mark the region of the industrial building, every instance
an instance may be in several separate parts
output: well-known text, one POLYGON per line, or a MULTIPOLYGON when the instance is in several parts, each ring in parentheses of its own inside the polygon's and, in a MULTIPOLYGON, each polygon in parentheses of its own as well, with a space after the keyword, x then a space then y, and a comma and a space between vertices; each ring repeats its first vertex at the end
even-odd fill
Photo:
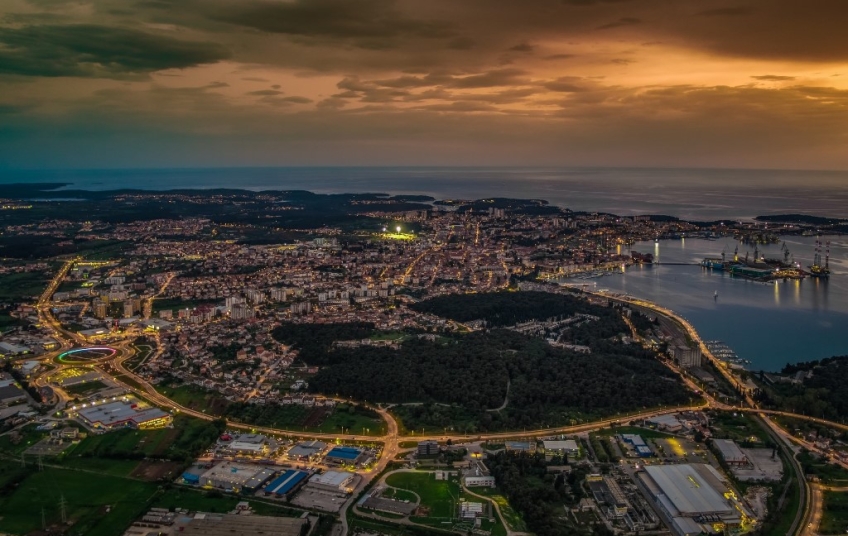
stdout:
POLYGON ((749 465, 749 461, 748 458, 734 441, 725 439, 713 439, 713 445, 718 451, 721 457, 728 465, 735 466, 742 466, 749 465))
POLYGON ((649 457, 653 455, 653 452, 640 435, 632 434, 622 434, 621 437, 624 442, 631 445, 636 455, 640 457, 649 457))
POLYGON ((263 490, 266 495, 275 495, 281 497, 295 490, 304 483, 309 475, 306 472, 297 470, 287 470, 268 484, 263 490))
POLYGON ((712 466, 704 464, 648 465, 639 475, 639 480, 644 489, 666 519, 674 534, 681 536, 690 536, 739 526, 749 515, 744 506, 736 500, 735 494, 728 487, 725 479, 712 466))
POLYGON ((223 445, 226 450, 234 454, 241 455, 248 455, 257 456, 266 455, 277 449, 276 443, 271 440, 266 436, 258 434, 241 434, 234 437, 230 442, 223 445))
POLYGON ((561 440, 543 441, 544 450, 546 455, 559 455, 578 456, 580 452, 579 446, 575 440, 570 439, 568 440, 561 440))
POLYGON ((361 449, 353 447, 334 447, 325 455, 325 462, 330 464, 349 465, 355 465, 364 460, 364 451, 361 449))
POLYGON ((313 475, 309 480, 309 487, 325 491, 336 492, 349 493, 353 491, 351 485, 354 477, 353 473, 334 471, 328 471, 324 473, 313 475))
POLYGON ((315 440, 315 441, 302 442, 297 444, 288 451, 287 456, 289 459, 294 460, 306 461, 312 457, 318 455, 326 449, 327 444, 323 442, 315 440))
POLYGON ((139 400, 131 397, 125 397, 120 400, 100 404, 96 404, 76 410, 80 418, 92 428, 108 430, 125 427, 141 429, 149 429, 165 427, 171 424, 173 420, 172 415, 155 407, 143 405, 139 400))
POLYGON ((275 470, 268 468, 254 465, 225 462, 215 466, 199 476, 199 486, 216 488, 235 493, 256 491, 266 482, 273 477, 275 470))
POLYGON ((12 384, 6 386, 0 387, 0 405, 10 405, 27 400, 26 399, 26 393, 16 385, 12 384))

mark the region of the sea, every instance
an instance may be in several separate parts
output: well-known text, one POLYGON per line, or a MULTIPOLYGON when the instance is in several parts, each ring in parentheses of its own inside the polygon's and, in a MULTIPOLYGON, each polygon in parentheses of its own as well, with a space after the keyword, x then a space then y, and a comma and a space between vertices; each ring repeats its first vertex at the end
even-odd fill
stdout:
MULTIPOLYGON (((254 190, 307 190, 319 193, 373 193, 429 195, 437 199, 475 199, 497 197, 544 199, 552 204, 577 211, 600 212, 622 215, 663 214, 694 221, 747 220, 759 215, 795 213, 848 218, 848 171, 707 169, 587 168, 312 167, 292 168, 141 169, 127 170, 0 170, 0 184, 47 182, 67 183, 63 190, 99 190, 134 189, 156 190, 230 188, 254 190)), ((766 284, 733 278, 695 265, 703 258, 748 251, 753 256, 753 246, 735 243, 732 239, 712 240, 686 239, 635 244, 632 250, 654 254, 661 262, 692 264, 639 266, 592 281, 591 285, 647 299, 679 312, 693 324, 705 340, 720 340, 733 349, 751 370, 779 371, 785 364, 848 354, 848 237, 830 236, 832 276, 827 280, 788 281, 766 284)), ((816 238, 789 236, 783 238, 795 260, 805 267, 812 262, 816 238)), ((782 257, 781 244, 759 247, 767 257, 782 257)))

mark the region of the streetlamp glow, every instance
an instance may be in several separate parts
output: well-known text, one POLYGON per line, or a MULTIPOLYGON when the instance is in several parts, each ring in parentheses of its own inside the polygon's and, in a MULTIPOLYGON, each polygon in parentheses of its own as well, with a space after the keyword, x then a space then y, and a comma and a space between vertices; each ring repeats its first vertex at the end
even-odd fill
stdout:
POLYGON ((396 229, 398 234, 399 233, 401 232, 401 226, 397 226, 396 229))

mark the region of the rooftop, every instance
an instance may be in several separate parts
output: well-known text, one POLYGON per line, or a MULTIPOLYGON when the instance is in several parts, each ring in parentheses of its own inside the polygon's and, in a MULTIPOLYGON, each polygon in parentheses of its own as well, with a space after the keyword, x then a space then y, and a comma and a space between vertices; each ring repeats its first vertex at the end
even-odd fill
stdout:
POLYGON ((718 490, 712 485, 704 475, 704 470, 709 473, 710 467, 703 464, 682 464, 678 465, 651 465, 645 467, 645 471, 656 484, 661 493, 667 497, 669 503, 681 514, 685 516, 695 516, 700 514, 719 513, 730 513, 733 509, 718 490))

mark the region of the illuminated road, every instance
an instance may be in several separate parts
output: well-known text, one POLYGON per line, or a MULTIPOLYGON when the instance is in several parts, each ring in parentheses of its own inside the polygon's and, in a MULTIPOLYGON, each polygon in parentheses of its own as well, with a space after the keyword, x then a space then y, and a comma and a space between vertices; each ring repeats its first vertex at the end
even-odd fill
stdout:
MULTIPOLYGON (((666 365, 677 374, 688 387, 705 398, 705 404, 647 410, 627 415, 618 415, 601 420, 574 425, 531 430, 469 435, 415 435, 401 436, 396 422, 386 409, 371 406, 387 424, 387 433, 381 436, 320 433, 278 429, 227 421, 227 427, 259 433, 331 440, 359 440, 383 442, 384 448, 375 468, 364 474, 358 490, 363 488, 396 457, 400 439, 419 440, 435 439, 442 441, 449 439, 455 442, 497 440, 538 437, 585 432, 608 426, 614 423, 646 419, 662 414, 709 409, 753 413, 759 415, 770 433, 788 454, 801 486, 803 508, 799 510, 790 534, 803 535, 811 523, 820 523, 821 495, 819 489, 811 490, 800 472, 800 466, 787 446, 790 441, 798 441, 765 415, 776 415, 813 422, 848 432, 848 426, 823 419, 785 412, 757 408, 744 386, 708 349, 690 324, 672 311, 642 300, 594 294, 598 296, 643 307, 665 316, 679 324, 700 347, 703 355, 712 362, 730 384, 742 392, 749 407, 732 407, 719 402, 705 394, 672 363, 665 361, 666 365)), ((112 360, 97 365, 116 381, 154 404, 198 418, 210 421, 219 418, 180 405, 160 393, 143 378, 126 368, 123 363, 134 354, 127 341, 114 345, 118 352, 112 360), (120 375, 128 380, 122 382, 120 375)), ((64 329, 50 312, 50 299, 76 260, 72 260, 65 263, 38 301, 38 313, 43 325, 49 329, 60 343, 62 349, 41 359, 51 359, 76 345, 84 346, 87 342, 76 334, 64 329)), ((357 493, 353 493, 341 512, 344 535, 348 530, 345 514, 357 493)), ((161 345, 157 345, 156 357, 163 351, 161 345)), ((426 252, 415 259, 410 268, 424 256, 426 252)), ((43 382, 45 378, 39 378, 36 382, 43 382)))

